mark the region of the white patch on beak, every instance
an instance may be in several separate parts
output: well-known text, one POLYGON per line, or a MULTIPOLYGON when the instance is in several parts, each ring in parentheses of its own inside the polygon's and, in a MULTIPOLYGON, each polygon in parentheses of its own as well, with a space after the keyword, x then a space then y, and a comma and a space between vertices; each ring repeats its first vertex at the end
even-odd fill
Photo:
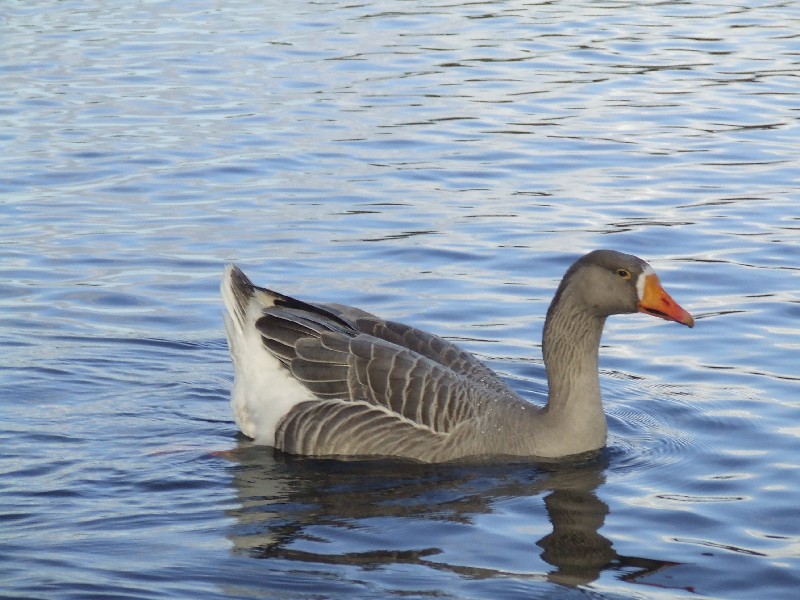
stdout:
POLYGON ((647 277, 656 273, 650 266, 646 266, 637 278, 636 287, 638 298, 640 302, 643 300, 646 284, 647 277))

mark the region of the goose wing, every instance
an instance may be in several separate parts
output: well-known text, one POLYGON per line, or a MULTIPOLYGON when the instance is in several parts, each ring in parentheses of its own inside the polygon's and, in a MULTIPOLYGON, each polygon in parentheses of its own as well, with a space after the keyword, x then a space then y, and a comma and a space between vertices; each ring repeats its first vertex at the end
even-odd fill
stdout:
POLYGON ((337 305, 327 305, 325 308, 341 317, 349 320, 358 331, 419 354, 446 368, 453 373, 470 381, 481 382, 481 386, 506 394, 510 389, 496 374, 473 355, 441 337, 405 324, 380 318, 355 308, 337 305))
POLYGON ((255 324, 265 346, 318 400, 299 404, 293 407, 278 426, 275 444, 287 451, 304 454, 415 454, 410 450, 419 445, 419 453, 430 453, 445 444, 449 434, 458 426, 480 417, 482 403, 493 396, 513 394, 495 374, 471 355, 439 337, 402 324, 382 320, 361 310, 340 306, 310 305, 276 293, 273 306, 265 309, 255 324))

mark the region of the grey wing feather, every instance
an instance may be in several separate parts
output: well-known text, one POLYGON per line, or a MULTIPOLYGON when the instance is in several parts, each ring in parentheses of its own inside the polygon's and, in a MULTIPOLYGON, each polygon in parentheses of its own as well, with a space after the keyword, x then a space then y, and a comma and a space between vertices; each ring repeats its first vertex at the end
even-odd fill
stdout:
POLYGON ((290 370, 293 376, 320 399, 359 402, 381 407, 416 426, 427 428, 432 433, 448 433, 465 420, 475 417, 482 397, 508 391, 504 383, 478 360, 442 339, 401 324, 383 321, 362 311, 345 307, 305 306, 289 308, 277 305, 266 309, 256 324, 268 349, 290 370))
POLYGON ((470 353, 436 335, 424 331, 398 322, 386 321, 371 315, 359 317, 355 322, 356 326, 360 331, 409 349, 430 359, 467 378, 482 382, 483 386, 505 392, 507 388, 506 384, 499 379, 495 373, 470 353))
POLYGON ((481 381, 487 386, 504 393, 508 391, 506 384, 491 370, 473 355, 441 337, 405 324, 380 318, 372 314, 357 308, 338 304, 321 304, 316 306, 331 313, 348 322, 357 330, 414 351, 466 377, 481 381))
POLYGON ((374 455, 415 457, 421 460, 430 460, 445 446, 446 436, 415 426, 375 406, 360 402, 321 401, 303 403, 297 406, 283 419, 276 435, 276 446, 290 453, 308 455, 337 455, 360 456, 374 455))

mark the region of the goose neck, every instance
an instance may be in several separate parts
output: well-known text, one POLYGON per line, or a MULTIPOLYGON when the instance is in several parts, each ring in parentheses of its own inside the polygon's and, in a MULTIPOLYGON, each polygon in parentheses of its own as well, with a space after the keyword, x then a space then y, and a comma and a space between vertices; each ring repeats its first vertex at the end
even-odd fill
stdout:
POLYGON ((543 355, 547 374, 549 390, 548 397, 548 412, 564 411, 567 407, 581 408, 584 414, 589 406, 596 407, 601 413, 598 368, 598 353, 605 317, 598 315, 572 299, 569 294, 561 294, 555 299, 548 312, 543 338, 543 355))

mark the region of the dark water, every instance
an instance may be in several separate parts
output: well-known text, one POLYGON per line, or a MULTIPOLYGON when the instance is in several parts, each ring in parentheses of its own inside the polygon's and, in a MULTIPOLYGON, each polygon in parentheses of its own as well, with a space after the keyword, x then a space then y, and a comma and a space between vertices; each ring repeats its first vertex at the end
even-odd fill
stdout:
POLYGON ((800 588, 800 402, 800 159, 800 11, 794 3, 620 2, 338 3, 74 2, 4 2, 0 49, 0 561, 0 596, 45 598, 586 598, 795 598, 800 588), (610 427, 609 446, 597 460, 551 466, 522 463, 433 466, 325 461, 286 457, 238 438, 228 405, 231 371, 222 331, 218 284, 225 262, 238 261, 256 281, 308 299, 345 302, 443 334, 483 357, 532 402, 542 402, 545 388, 539 341, 545 309, 565 268, 578 254, 599 247, 614 247, 649 259, 674 297, 698 317, 693 331, 637 315, 609 321, 601 350, 601 379, 610 427))

